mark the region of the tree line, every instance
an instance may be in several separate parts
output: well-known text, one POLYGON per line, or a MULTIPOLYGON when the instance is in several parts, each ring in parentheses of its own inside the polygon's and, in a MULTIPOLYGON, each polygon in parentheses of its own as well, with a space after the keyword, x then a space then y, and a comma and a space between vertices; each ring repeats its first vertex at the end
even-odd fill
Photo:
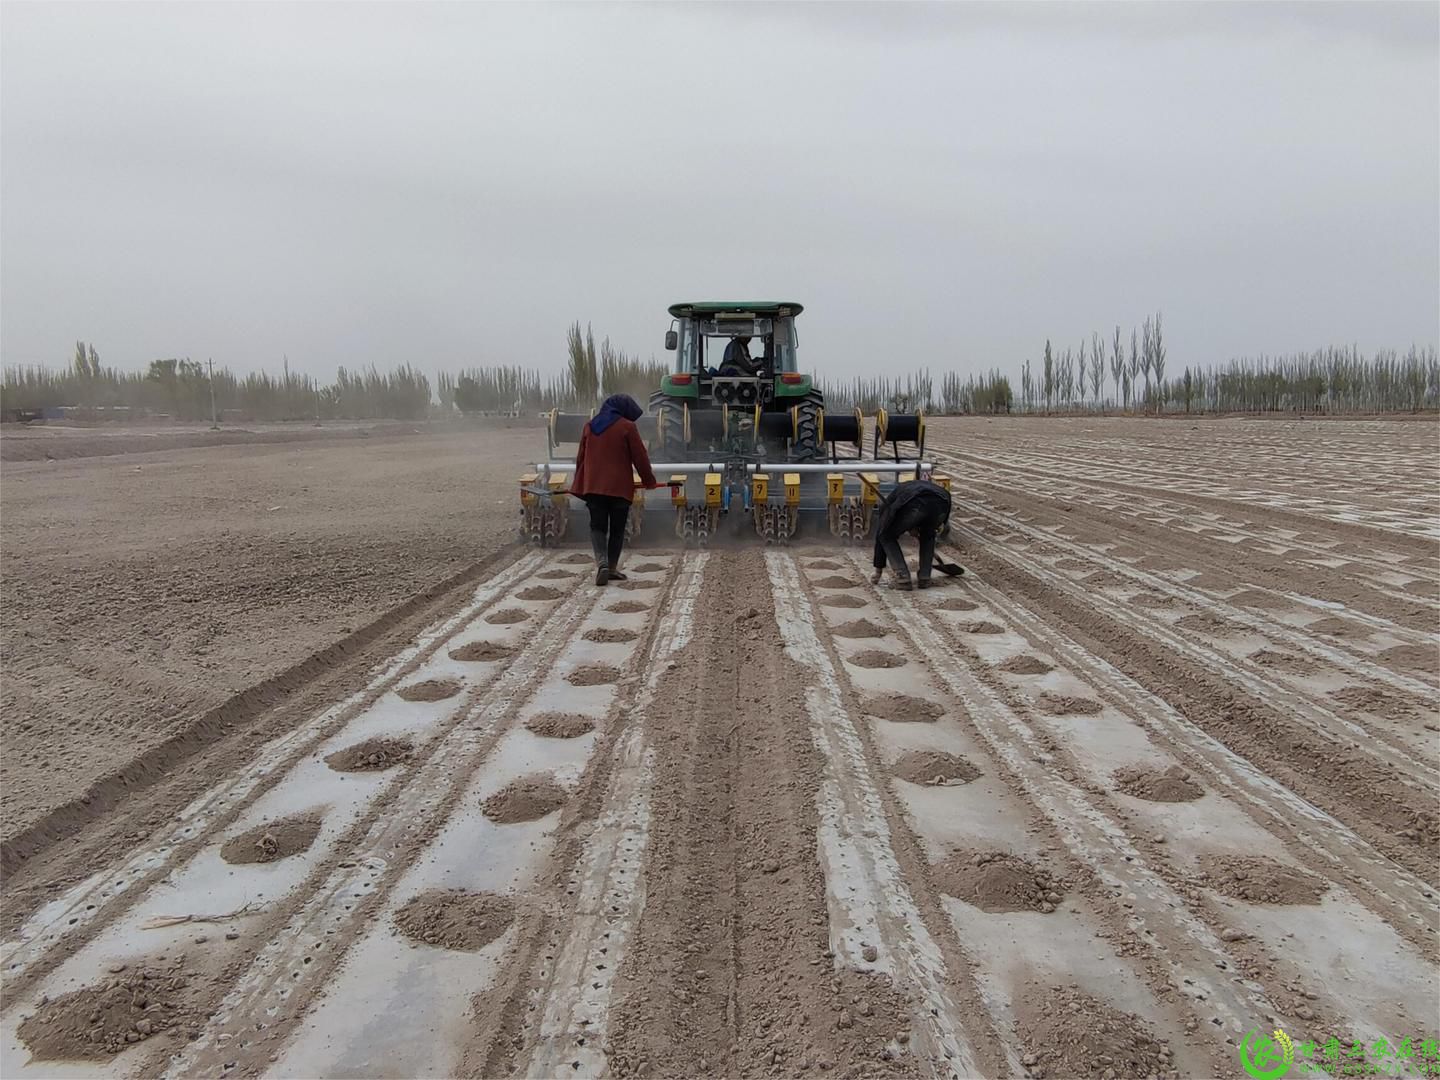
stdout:
MULTIPOLYGON (((818 380, 829 409, 950 414, 1125 412, 1153 413, 1284 412, 1372 413, 1440 409, 1440 363, 1434 346, 1363 353, 1355 344, 1282 355, 1235 358, 1223 364, 1169 370, 1161 315, 1155 314, 1125 335, 1119 326, 1060 350, 1048 339, 1036 362, 1022 362, 1017 395, 1009 376, 996 367, 983 374, 942 373, 937 381, 926 368, 900 375, 818 380)), ((437 415, 589 410, 610 393, 627 393, 645 405, 669 365, 625 353, 577 322, 567 329, 565 369, 551 374, 523 365, 476 366, 430 378, 408 362, 387 370, 339 368, 331 382, 292 371, 286 360, 279 375, 261 371, 243 375, 186 358, 155 359, 143 373, 106 367, 94 345, 79 341, 68 367, 35 366, 7 366, 0 381, 0 405, 8 412, 69 408, 106 414, 161 415, 187 421, 208 420, 213 406, 218 417, 232 421, 419 419, 437 415)))

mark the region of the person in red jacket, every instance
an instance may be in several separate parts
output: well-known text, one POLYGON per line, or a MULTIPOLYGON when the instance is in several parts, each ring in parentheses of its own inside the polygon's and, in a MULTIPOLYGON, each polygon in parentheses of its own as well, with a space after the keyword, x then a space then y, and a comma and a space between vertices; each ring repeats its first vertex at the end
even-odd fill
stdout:
POLYGON ((634 474, 638 474, 647 490, 658 487, 643 441, 634 422, 644 412, 630 395, 618 394, 607 398, 583 431, 577 454, 571 491, 584 500, 589 511, 592 546, 597 563, 596 586, 603 586, 610 580, 626 580, 618 568, 628 516, 634 495, 634 474))

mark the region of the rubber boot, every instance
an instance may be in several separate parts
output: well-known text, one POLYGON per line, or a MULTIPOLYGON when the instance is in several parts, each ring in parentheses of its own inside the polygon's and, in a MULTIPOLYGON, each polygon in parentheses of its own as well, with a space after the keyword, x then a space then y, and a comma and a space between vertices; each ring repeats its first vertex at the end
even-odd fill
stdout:
POLYGON ((595 556, 597 567, 595 582, 596 586, 603 586, 608 582, 610 575, 608 564, 608 556, 604 537, 598 535, 592 531, 591 535, 593 552, 595 556))

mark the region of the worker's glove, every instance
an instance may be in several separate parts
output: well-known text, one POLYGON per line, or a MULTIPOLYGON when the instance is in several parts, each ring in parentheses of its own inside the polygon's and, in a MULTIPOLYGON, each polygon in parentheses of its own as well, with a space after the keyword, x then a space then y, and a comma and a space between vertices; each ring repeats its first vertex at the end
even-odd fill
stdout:
POLYGON ((881 582, 883 575, 883 569, 875 569, 871 577, 871 583, 877 585, 881 582))

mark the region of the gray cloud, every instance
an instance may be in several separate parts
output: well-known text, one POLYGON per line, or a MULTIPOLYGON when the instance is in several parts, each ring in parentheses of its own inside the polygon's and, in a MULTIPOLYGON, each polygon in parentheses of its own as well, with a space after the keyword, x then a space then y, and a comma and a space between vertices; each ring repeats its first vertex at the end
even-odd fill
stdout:
POLYGON ((239 367, 292 363, 308 370, 409 360, 429 369, 484 362, 560 363, 565 323, 580 317, 628 349, 658 353, 669 301, 708 296, 777 296, 804 301, 803 349, 809 365, 848 376, 877 367, 1015 367, 1049 336, 1065 342, 1164 309, 1172 366, 1349 340, 1368 347, 1436 340, 1440 318, 1440 48, 1436 6, 1419 4, 887 5, 10 5, 0 39, 0 353, 6 363, 64 360, 75 337, 96 341, 107 362, 135 366, 161 355, 211 356, 239 367))

